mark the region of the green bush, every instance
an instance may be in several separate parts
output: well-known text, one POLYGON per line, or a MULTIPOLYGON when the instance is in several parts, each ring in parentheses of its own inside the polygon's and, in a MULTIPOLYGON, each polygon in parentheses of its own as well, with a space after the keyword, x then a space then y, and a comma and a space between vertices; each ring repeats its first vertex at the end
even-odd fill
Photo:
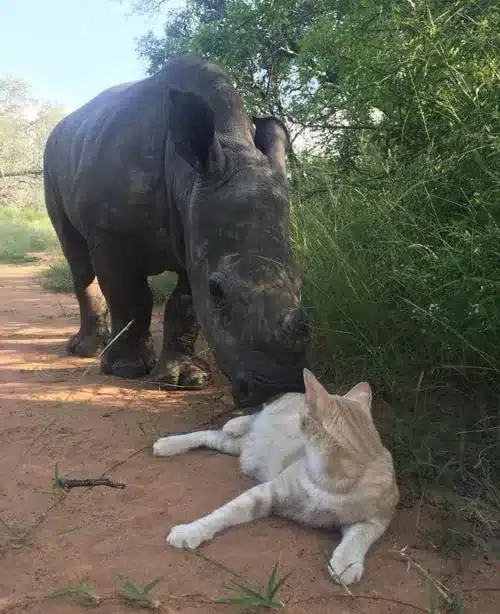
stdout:
POLYGON ((484 383, 496 383, 500 368, 500 349, 495 336, 487 332, 500 330, 500 268, 498 264, 499 227, 495 220, 484 221, 478 216, 475 202, 460 205, 462 219, 438 215, 433 199, 417 186, 410 199, 406 182, 396 182, 383 192, 364 189, 360 186, 344 186, 322 196, 305 199, 300 193, 296 195, 293 209, 295 250, 304 268, 307 302, 318 326, 318 345, 325 350, 325 359, 359 375, 368 374, 387 390, 395 389, 394 379, 424 371, 439 379, 456 375, 473 378, 479 372, 484 383))
POLYGON ((47 268, 43 272, 41 278, 41 283, 44 288, 52 292, 63 293, 73 293, 73 282, 69 266, 66 260, 62 258, 58 258, 47 268))
MULTIPOLYGON (((462 493, 491 500, 492 506, 500 504, 500 402, 497 388, 500 366, 500 348, 497 339, 500 328, 500 274, 499 259, 500 229, 494 217, 483 217, 478 202, 483 193, 466 203, 451 203, 440 211, 424 186, 410 175, 395 176, 374 189, 360 182, 332 187, 330 177, 323 176, 323 186, 313 168, 311 184, 303 180, 295 189, 293 198, 292 233, 295 251, 303 270, 304 284, 303 299, 313 319, 315 337, 311 357, 318 371, 332 375, 339 386, 366 379, 397 408, 392 430, 392 446, 400 478, 406 485, 416 482, 427 487, 452 480, 462 493)), ((315 166, 310 159, 304 168, 315 166)))
MULTIPOLYGON (((48 268, 43 271, 41 282, 43 287, 48 290, 54 292, 70 293, 73 292, 73 282, 69 266, 65 259, 60 258, 51 264, 48 268)), ((176 275, 169 272, 166 272, 158 275, 149 277, 148 281, 152 292, 154 304, 163 304, 176 284, 176 275)))
POLYGON ((36 260, 35 253, 51 250, 57 248, 57 240, 49 220, 45 212, 36 211, 26 207, 9 207, 5 206, 0 208, 0 262, 9 263, 21 263, 36 260))
POLYGON ((176 283, 177 278, 175 274, 168 271, 158 275, 149 277, 148 280, 153 296, 153 300, 155 304, 161 304, 165 302, 174 288, 176 283))

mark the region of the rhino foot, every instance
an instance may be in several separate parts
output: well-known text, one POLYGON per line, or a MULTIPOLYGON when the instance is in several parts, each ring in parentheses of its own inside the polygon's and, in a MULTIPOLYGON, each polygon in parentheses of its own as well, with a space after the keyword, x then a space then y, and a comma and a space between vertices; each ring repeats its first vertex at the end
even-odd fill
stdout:
POLYGON ((164 385, 168 387, 188 389, 202 389, 207 387, 210 382, 210 371, 208 365, 200 359, 180 354, 172 353, 166 356, 162 356, 153 370, 151 374, 151 379, 156 383, 164 385))
POLYGON ((84 335, 79 331, 70 337, 67 346, 68 353, 76 355, 80 357, 92 357, 99 353, 105 346, 108 339, 108 335, 104 333, 99 333, 95 332, 88 335, 84 335))
POLYGON ((156 356, 152 342, 150 338, 137 345, 131 346, 117 343, 117 346, 111 346, 101 360, 101 371, 105 374, 128 379, 137 379, 145 376, 150 373, 154 366, 156 361, 156 356))

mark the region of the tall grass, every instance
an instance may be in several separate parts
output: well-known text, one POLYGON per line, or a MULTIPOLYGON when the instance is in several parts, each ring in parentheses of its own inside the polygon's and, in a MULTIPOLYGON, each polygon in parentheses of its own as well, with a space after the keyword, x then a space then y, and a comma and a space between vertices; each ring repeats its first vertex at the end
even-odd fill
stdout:
POLYGON ((494 2, 444 3, 434 0, 419 3, 387 4, 362 3, 345 16, 345 26, 332 32, 326 20, 319 20, 315 35, 308 41, 316 56, 322 54, 325 65, 338 68, 336 50, 350 49, 340 62, 338 90, 347 102, 347 112, 354 122, 364 119, 368 108, 384 110, 379 124, 369 132, 341 131, 339 152, 329 152, 329 159, 303 156, 293 198, 293 236, 296 252, 304 270, 304 299, 314 319, 316 340, 312 358, 340 382, 367 380, 394 405, 393 444, 397 470, 402 482, 419 484, 425 492, 445 483, 465 499, 451 507, 455 512, 474 509, 478 521, 484 501, 496 511, 495 530, 500 531, 500 396, 497 388, 500 375, 500 174, 500 116, 498 112, 500 9, 494 2), (362 37, 358 23, 366 17, 362 37))
MULTIPOLYGON (((59 293, 68 293, 73 292, 73 282, 70 269, 66 260, 61 257, 57 257, 44 271, 41 278, 42 287, 50 291, 59 293)), ((176 284, 176 275, 168 271, 157 275, 148 277, 148 281, 152 294, 154 304, 159 305, 165 303, 176 284)))
MULTIPOLYGON (((41 277, 42 287, 54 292, 68 293, 73 292, 73 283, 70 270, 67 262, 62 255, 59 243, 45 209, 35 208, 31 205, 25 205, 16 202, 12 205, 6 204, 0 207, 0 263, 13 264, 19 264, 37 261, 41 253, 48 253, 52 256, 51 261, 43 272, 41 277)), ((155 304, 163 304, 176 284, 176 275, 166 272, 149 278, 149 283, 155 304)))
POLYGON ((433 201, 418 184, 414 189, 417 205, 411 208, 397 192, 399 186, 393 186, 393 192, 378 192, 350 186, 340 187, 335 193, 326 191, 323 196, 305 200, 299 193, 294 204, 294 242, 296 251, 303 266, 306 285, 306 299, 316 321, 318 342, 335 365, 340 359, 345 370, 362 375, 368 372, 387 390, 396 391, 395 379, 405 374, 423 373, 437 379, 469 379, 496 382, 500 374, 500 348, 495 335, 486 333, 500 330, 500 227, 494 219, 485 222, 475 219, 474 202, 462 206, 464 219, 443 221, 437 216, 433 201))
POLYGON ((0 262, 7 263, 21 263, 36 260, 35 253, 56 250, 58 246, 56 237, 47 215, 44 211, 34 210, 28 207, 14 206, 2 206, 0 210, 0 262))
POLYGON ((313 189, 303 183, 294 191, 292 235, 296 254, 303 269, 305 303, 314 321, 313 361, 319 371, 328 372, 340 387, 365 379, 396 408, 390 434, 400 481, 428 492, 445 484, 468 499, 464 509, 470 510, 470 500, 488 502, 490 513, 496 508, 494 526, 500 529, 500 396, 497 389, 500 372, 500 270, 499 261, 500 227, 492 216, 477 216, 477 202, 447 203, 461 210, 461 216, 437 214, 436 202, 422 183, 400 176, 373 189, 358 183, 333 186, 326 176, 322 188, 316 176, 313 189))

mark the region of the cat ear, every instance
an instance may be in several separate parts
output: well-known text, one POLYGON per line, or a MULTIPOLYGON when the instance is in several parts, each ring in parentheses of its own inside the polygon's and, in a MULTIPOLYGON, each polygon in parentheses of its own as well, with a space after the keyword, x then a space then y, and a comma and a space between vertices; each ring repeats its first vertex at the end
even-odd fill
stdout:
POLYGON ((368 413, 371 413, 372 392, 370 385, 366 382, 361 382, 356 385, 348 392, 343 397, 359 402, 368 413))
POLYGON ((328 404, 329 398, 329 393, 316 378, 310 370, 304 368, 303 375, 305 387, 305 396, 306 404, 310 407, 320 409, 324 408, 328 404))

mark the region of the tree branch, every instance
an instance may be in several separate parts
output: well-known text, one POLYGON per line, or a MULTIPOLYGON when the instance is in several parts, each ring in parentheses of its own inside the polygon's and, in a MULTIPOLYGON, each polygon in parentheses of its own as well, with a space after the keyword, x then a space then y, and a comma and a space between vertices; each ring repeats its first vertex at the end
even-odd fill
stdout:
POLYGON ((26 169, 24 170, 15 171, 7 172, 0 172, 0 178, 17 177, 29 176, 30 175, 39 176, 43 174, 43 169, 26 169))

